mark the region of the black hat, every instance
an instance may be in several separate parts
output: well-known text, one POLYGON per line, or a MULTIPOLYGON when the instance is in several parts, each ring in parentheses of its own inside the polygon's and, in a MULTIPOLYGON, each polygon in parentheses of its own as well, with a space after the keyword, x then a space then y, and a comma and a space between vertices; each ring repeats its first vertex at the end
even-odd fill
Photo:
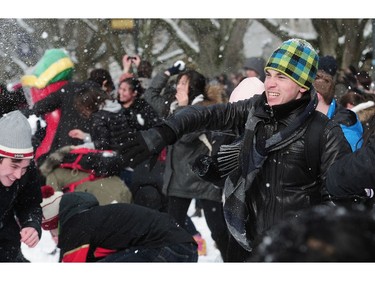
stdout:
POLYGON ((104 81, 107 81, 107 85, 106 86, 111 88, 112 90, 116 88, 115 87, 112 78, 110 74, 107 70, 103 69, 95 69, 91 71, 90 74, 89 80, 93 81, 97 83, 101 86, 102 86, 104 81))
POLYGON ((265 68, 266 62, 263 58, 259 57, 249 57, 251 58, 247 58, 244 64, 243 68, 246 70, 248 70, 248 69, 256 71, 260 77, 259 77, 262 82, 264 81, 265 77, 264 66, 265 68))
POLYGON ((338 66, 337 67, 337 62, 335 58, 329 55, 325 56, 321 57, 320 56, 318 69, 324 71, 332 76, 334 76, 336 73, 338 66))

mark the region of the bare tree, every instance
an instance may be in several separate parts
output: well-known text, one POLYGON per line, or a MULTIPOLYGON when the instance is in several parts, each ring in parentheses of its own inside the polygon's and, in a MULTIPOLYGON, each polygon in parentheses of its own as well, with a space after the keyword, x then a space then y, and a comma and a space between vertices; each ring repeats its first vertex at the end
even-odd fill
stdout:
POLYGON ((244 59, 244 36, 253 21, 258 21, 272 34, 283 40, 293 37, 300 37, 308 40, 324 55, 330 54, 336 57, 342 67, 358 63, 364 51, 371 49, 371 32, 370 19, 211 19, 129 19, 134 24, 132 29, 120 30, 114 29, 111 25, 112 19, 0 19, 0 62, 2 66, 0 76, 1 81, 8 81, 24 75, 28 68, 34 66, 46 50, 52 48, 64 48, 70 53, 75 64, 75 79, 80 80, 86 79, 88 71, 95 67, 108 68, 110 64, 116 63, 121 67, 123 54, 139 54, 142 58, 151 62, 156 69, 170 66, 176 59, 184 59, 190 67, 194 67, 209 77, 224 73, 235 72, 242 67, 244 59))
POLYGON ((318 43, 323 55, 332 55, 338 58, 341 63, 341 68, 345 68, 351 65, 358 67, 358 63, 361 59, 363 55, 363 51, 371 44, 371 33, 366 34, 365 27, 371 24, 369 19, 337 19, 333 20, 325 19, 313 19, 312 22, 315 28, 320 35, 317 39, 318 43))
POLYGON ((331 55, 336 58, 341 68, 345 68, 351 65, 358 67, 358 63, 361 61, 362 57, 366 51, 372 48, 371 44, 372 32, 368 32, 371 30, 371 21, 368 19, 311 19, 312 25, 316 32, 316 36, 309 33, 296 33, 295 29, 289 27, 291 21, 295 21, 299 19, 280 19, 276 20, 268 19, 259 19, 258 21, 272 33, 277 36, 282 40, 297 36, 305 39, 312 43, 314 47, 316 47, 320 55, 331 55))
MULTIPOLYGON (((108 64, 114 61, 121 65, 122 56, 126 53, 136 53, 141 55, 143 59, 149 60, 156 67, 162 64, 170 64, 177 59, 186 59, 189 64, 199 69, 208 76, 212 76, 224 71, 230 71, 238 68, 243 60, 243 37, 251 20, 244 19, 136 19, 136 31, 120 32, 111 28, 111 19, 32 19, 16 20, 8 19, 7 21, 12 24, 12 29, 17 29, 18 35, 28 36, 32 38, 30 44, 38 47, 23 60, 24 65, 8 75, 5 70, 1 75, 2 79, 9 79, 11 75, 22 75, 26 67, 33 66, 48 48, 65 48, 72 56, 76 65, 75 78, 80 80, 85 78, 89 69, 97 66, 108 67, 108 64)), ((17 56, 13 48, 8 49, 10 56, 4 55, 1 63, 7 65, 13 62, 17 56)), ((10 42, 16 43, 17 38, 10 42)))

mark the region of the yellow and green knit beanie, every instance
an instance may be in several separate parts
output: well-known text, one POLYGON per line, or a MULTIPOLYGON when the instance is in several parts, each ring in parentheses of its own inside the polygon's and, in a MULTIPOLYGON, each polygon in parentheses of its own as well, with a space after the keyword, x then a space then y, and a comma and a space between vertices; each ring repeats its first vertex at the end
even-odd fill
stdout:
POLYGON ((65 50, 61 49, 50 49, 45 52, 43 56, 36 65, 31 75, 26 75, 21 78, 21 82, 23 86, 34 87, 40 89, 44 88, 50 84, 60 81, 68 80, 73 76, 74 65, 72 61, 65 50))
POLYGON ((275 70, 284 74, 290 78, 303 88, 310 89, 311 86, 316 76, 319 62, 319 58, 316 52, 310 43, 302 39, 290 39, 283 42, 280 47, 273 52, 266 65, 265 70, 270 69, 275 70))

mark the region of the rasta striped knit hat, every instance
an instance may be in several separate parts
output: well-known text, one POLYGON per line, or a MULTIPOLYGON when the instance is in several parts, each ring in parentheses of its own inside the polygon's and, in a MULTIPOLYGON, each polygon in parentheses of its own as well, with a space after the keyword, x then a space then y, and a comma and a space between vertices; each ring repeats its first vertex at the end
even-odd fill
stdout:
POLYGON ((24 75, 21 79, 22 86, 27 87, 31 87, 39 89, 43 89, 49 85, 60 81, 69 80, 73 76, 74 66, 72 61, 67 52, 63 49, 50 49, 46 50, 43 56, 35 66, 31 75, 24 75))
POLYGON ((284 74, 290 78, 299 85, 307 89, 310 89, 317 73, 319 58, 316 52, 310 43, 302 39, 290 39, 283 42, 280 47, 273 52, 266 65, 265 70, 270 69, 275 70, 284 74))

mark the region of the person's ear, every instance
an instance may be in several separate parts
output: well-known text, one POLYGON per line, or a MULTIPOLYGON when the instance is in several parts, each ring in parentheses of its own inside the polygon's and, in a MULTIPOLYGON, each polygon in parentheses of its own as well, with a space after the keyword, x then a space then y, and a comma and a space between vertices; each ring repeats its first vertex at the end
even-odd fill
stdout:
POLYGON ((105 91, 107 89, 107 85, 108 81, 106 80, 104 80, 102 84, 102 87, 105 91))

